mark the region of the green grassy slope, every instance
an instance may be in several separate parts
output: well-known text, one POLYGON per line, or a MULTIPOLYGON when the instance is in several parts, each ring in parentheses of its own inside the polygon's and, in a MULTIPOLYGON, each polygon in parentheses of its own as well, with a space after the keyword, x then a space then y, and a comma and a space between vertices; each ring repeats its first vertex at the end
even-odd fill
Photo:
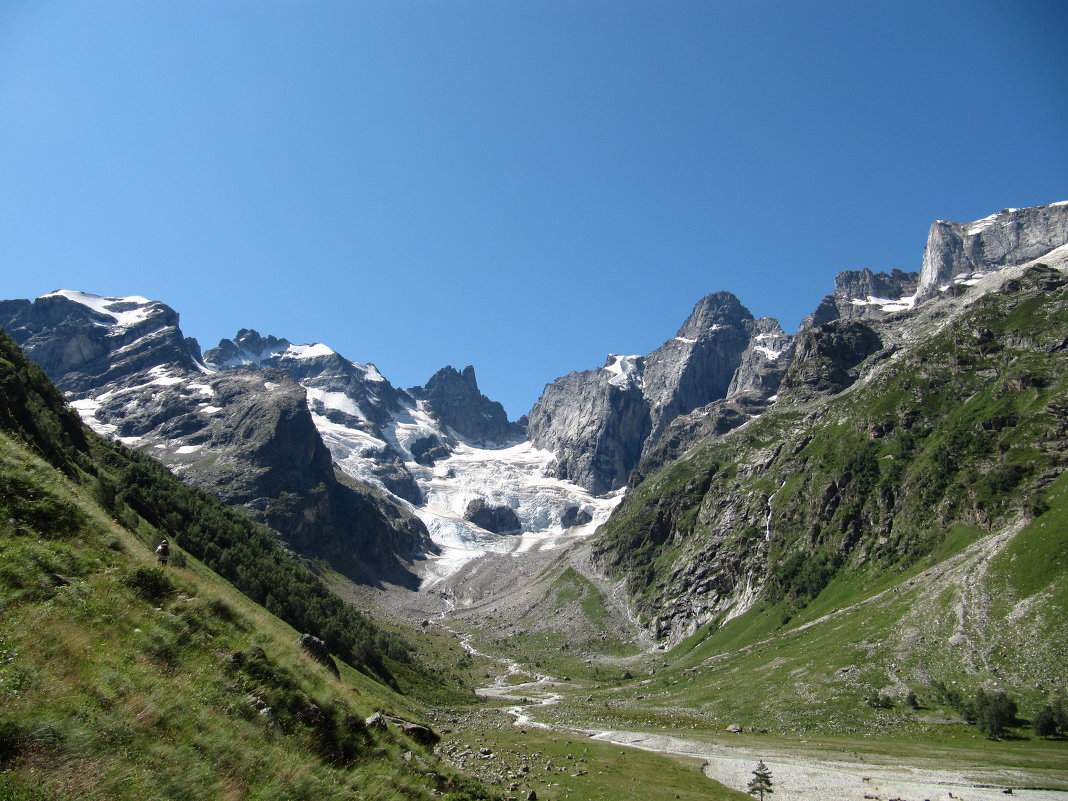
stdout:
POLYGON ((479 785, 450 770, 393 724, 383 730, 367 728, 363 720, 377 710, 400 721, 416 719, 425 708, 405 690, 463 700, 467 692, 446 690, 411 654, 405 641, 356 614, 322 587, 318 579, 259 529, 205 495, 184 487, 163 469, 88 432, 37 368, 26 361, 6 337, 0 337, 0 799, 427 798, 437 792, 456 793, 455 798, 488 797, 479 785), (303 654, 296 643, 298 632, 271 611, 323 637, 359 669, 340 662, 340 680, 303 654), (151 547, 164 535, 181 545, 167 570, 155 566, 151 547), (222 577, 194 555, 198 551, 231 580, 222 577), (248 597, 266 598, 270 612, 248 597))
POLYGON ((369 731, 362 721, 374 710, 409 717, 409 703, 369 677, 344 665, 340 681, 299 651, 296 632, 252 602, 191 557, 184 568, 156 568, 149 548, 105 515, 74 484, 5 435, 0 435, 0 472, 3 509, 0 546, 0 797, 14 799, 423 798, 436 788, 461 788, 465 781, 439 766, 433 756, 397 731, 369 731), (408 750, 417 755, 407 762, 400 756, 408 750))

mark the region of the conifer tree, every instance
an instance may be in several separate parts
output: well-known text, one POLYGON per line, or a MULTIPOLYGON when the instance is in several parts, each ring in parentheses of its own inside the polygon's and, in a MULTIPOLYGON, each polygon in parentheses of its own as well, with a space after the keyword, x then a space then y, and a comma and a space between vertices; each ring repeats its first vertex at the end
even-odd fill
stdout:
POLYGON ((760 801, 764 801, 764 797, 765 793, 769 795, 773 793, 772 784, 772 776, 771 772, 761 759, 753 773, 754 778, 748 783, 747 790, 749 795, 759 796, 760 801))

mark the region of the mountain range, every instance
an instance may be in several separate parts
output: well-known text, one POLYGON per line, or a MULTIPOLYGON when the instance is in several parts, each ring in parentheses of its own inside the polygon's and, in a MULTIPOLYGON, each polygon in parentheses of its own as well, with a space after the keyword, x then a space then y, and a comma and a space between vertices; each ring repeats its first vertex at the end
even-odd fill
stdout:
MULTIPOLYGON (((795 335, 787 334, 773 318, 756 318, 731 293, 717 292, 700 299, 674 336, 648 355, 608 355, 603 366, 556 378, 525 417, 510 422, 500 404, 481 395, 473 368, 443 367, 421 387, 397 388, 371 364, 351 361, 322 343, 299 345, 245 328, 206 351, 180 330, 178 313, 163 303, 140 297, 107 298, 65 289, 35 299, 0 301, 0 325, 49 376, 93 429, 159 459, 187 481, 243 508, 301 553, 324 559, 358 582, 427 589, 487 553, 551 548, 586 537, 607 521, 624 495, 646 498, 635 490, 696 446, 757 425, 771 410, 786 415, 836 396, 901 362, 978 296, 1000 291, 1007 274, 1041 257, 1059 267, 1068 237, 1068 202, 1027 209, 1009 209, 968 224, 937 221, 932 225, 919 273, 845 271, 795 335)), ((666 619, 688 618, 684 626, 656 624, 656 631, 680 638, 708 617, 674 601, 666 619)), ((726 525, 759 529, 771 491, 726 525)), ((626 549, 597 545, 601 560, 614 568, 634 563, 626 549)), ((749 567, 732 569, 714 580, 737 594, 749 567)), ((666 519, 645 533, 655 540, 680 536, 666 519)), ((631 500, 599 542, 612 543, 631 500)), ((706 554, 693 563, 706 572, 706 554)))

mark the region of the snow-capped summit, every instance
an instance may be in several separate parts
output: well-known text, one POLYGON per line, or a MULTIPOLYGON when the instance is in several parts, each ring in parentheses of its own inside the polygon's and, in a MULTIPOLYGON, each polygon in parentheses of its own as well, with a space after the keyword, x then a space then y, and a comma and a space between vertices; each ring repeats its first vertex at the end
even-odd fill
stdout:
POLYGON ((123 378, 146 368, 162 365, 177 365, 179 369, 202 373, 207 370, 200 362, 199 347, 195 341, 185 339, 180 331, 178 314, 166 304, 139 296, 107 297, 71 290, 57 290, 34 300, 13 300, 0 302, 0 317, 7 332, 13 336, 30 358, 42 366, 51 379, 77 395, 108 382, 123 378))

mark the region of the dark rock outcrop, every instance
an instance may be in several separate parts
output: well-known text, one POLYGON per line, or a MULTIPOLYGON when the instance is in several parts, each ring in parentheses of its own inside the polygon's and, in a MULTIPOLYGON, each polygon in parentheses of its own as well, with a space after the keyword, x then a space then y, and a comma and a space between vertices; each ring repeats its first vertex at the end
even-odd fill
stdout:
POLYGON ((418 724, 410 723, 402 726, 403 733, 415 742, 422 746, 430 748, 437 744, 441 738, 438 734, 428 727, 418 724))
POLYGON ((521 530, 521 523, 514 510, 509 507, 489 504, 482 498, 469 501, 464 514, 465 519, 484 529, 498 534, 517 533, 521 530))
POLYGON ((451 453, 450 448, 435 435, 421 437, 409 444, 409 450, 417 463, 426 466, 433 466, 437 460, 447 458, 451 453))
POLYGON ((568 528, 585 525, 591 522, 593 518, 590 512, 578 506, 572 506, 565 510, 561 518, 561 525, 564 529, 568 528))
POLYGON ((256 367, 261 366, 273 357, 286 351, 292 345, 287 339, 279 339, 270 335, 263 337, 253 329, 240 329, 234 339, 223 339, 216 348, 208 350, 204 355, 205 363, 216 369, 224 369, 245 366, 256 367))
POLYGON ((882 348, 882 342, 876 332, 868 325, 860 321, 836 320, 824 325, 804 331, 797 338, 794 360, 781 385, 783 393, 788 392, 796 399, 837 393, 851 385, 858 376, 853 370, 867 358, 882 348))

